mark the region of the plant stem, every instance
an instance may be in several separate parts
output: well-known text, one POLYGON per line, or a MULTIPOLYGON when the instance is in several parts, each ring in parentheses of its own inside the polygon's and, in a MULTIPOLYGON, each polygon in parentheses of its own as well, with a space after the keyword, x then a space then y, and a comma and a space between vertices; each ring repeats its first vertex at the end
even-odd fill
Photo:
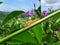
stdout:
POLYGON ((0 43, 16 35, 28 29, 37 24, 42 22, 47 19, 52 17, 56 14, 60 12, 60 10, 57 11, 41 19, 34 23, 29 26, 28 26, 25 28, 23 28, 9 35, 5 37, 0 40, 0 43))

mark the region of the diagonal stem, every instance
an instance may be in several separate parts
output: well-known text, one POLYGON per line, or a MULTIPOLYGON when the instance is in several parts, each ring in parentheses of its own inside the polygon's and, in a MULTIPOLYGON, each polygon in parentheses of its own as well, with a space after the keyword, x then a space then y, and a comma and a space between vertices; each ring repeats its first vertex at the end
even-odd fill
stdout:
POLYGON ((0 43, 16 35, 24 31, 37 24, 43 22, 43 21, 48 19, 48 18, 52 17, 56 14, 60 12, 60 10, 57 11, 41 19, 36 22, 25 28, 23 28, 7 36, 0 40, 0 43))

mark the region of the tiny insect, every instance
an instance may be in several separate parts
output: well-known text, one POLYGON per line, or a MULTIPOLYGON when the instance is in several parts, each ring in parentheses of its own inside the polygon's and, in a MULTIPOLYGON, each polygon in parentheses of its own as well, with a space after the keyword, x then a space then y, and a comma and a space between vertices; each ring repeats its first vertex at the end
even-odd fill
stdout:
POLYGON ((39 20, 39 18, 36 19, 28 22, 23 25, 24 28, 30 25, 39 20))

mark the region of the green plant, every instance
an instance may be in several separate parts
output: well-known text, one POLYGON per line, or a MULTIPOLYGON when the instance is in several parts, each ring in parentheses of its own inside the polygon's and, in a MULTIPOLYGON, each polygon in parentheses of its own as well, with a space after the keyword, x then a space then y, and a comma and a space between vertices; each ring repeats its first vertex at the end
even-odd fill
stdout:
MULTIPOLYGON (((55 25, 55 24, 57 25, 56 23, 53 24, 53 22, 56 22, 57 19, 59 19, 60 10, 59 10, 37 21, 38 21, 25 28, 23 28, 23 29, 19 30, 20 28, 19 29, 16 29, 16 31, 13 31, 13 33, 9 34, 7 33, 8 35, 4 37, 3 38, 1 37, 2 39, 0 40, 0 42, 2 42, 6 40, 6 42, 4 42, 4 44, 6 43, 6 44, 14 44, 15 45, 15 41, 17 41, 16 44, 20 45, 19 44, 26 44, 27 45, 28 44, 28 45, 31 44, 31 45, 50 44, 50 45, 53 44, 56 41, 55 39, 57 38, 54 38, 53 33, 52 31, 54 30, 52 29, 53 27, 51 27, 52 24, 55 25), (50 20, 50 19, 54 19, 54 20, 50 20), (49 36, 52 36, 49 38, 49 36), (49 22, 48 20, 50 20, 49 22), (8 41, 7 39, 9 39, 8 41), (44 41, 46 41, 45 43, 44 41), (52 18, 49 18, 52 17, 52 18), (53 21, 53 22, 50 22, 53 21), (49 40, 46 39, 49 39, 49 40), (49 19, 47 20, 47 19, 49 19), (47 23, 49 23, 47 24, 47 23), (41 35, 39 36, 39 35, 41 35), (27 37, 27 36, 29 36, 27 37), (51 40, 51 39, 53 39, 51 40), (16 40, 14 41, 14 40, 16 40), (11 41, 13 41, 11 42, 11 41), (53 41, 53 43, 52 42, 53 41), (58 14, 58 15, 57 14, 58 14), (32 26, 33 26, 33 27, 32 26), (43 36, 44 35, 44 36, 43 36), (48 36, 48 37, 47 37, 48 36), (12 37, 12 38, 11 38, 12 37), (11 39, 10 38, 11 38, 11 39), (50 40, 50 41, 49 40, 50 40), (55 40, 55 41, 54 40, 55 40), (50 42, 51 41, 51 42, 50 42)), ((5 26, 6 29, 8 29, 9 28, 10 29, 12 28, 12 30, 14 30, 14 28, 13 28, 15 25, 14 24, 16 23, 17 20, 17 17, 16 18, 13 16, 12 18, 9 18, 10 17, 10 14, 9 17, 7 17, 3 21, 2 23, 3 24, 2 27, 4 27, 5 26), (10 22, 10 24, 8 28, 6 28, 6 26, 4 25, 9 24, 7 22, 10 22), (12 19, 16 21, 11 21, 14 22, 11 24, 11 22, 9 20, 10 20, 12 19), (7 22, 4 21, 8 18, 9 20, 7 20, 7 22), (11 25, 13 26, 10 28, 11 25), (13 17, 14 17, 14 18, 13 17), (4 24, 3 23, 4 23, 4 24), (13 25, 12 24, 13 24, 13 25)), ((11 29, 10 32, 12 32, 11 29)), ((19 24, 21 25, 20 23, 19 24)), ((18 26, 18 25, 16 24, 18 26)), ((14 13, 14 12, 13 12, 14 13)), ((23 12, 24 13, 24 12, 23 12)), ((10 13, 11 14, 11 13, 10 13)), ((17 27, 16 27, 17 28, 17 27)), ((57 28, 57 27, 56 27, 57 28)), ((1 28, 2 29, 2 28, 1 28)), ((5 30, 5 29, 4 29, 5 30)), ((55 29, 54 29, 55 30, 55 29)), ((5 34, 4 35, 5 35, 5 34)))
MULTIPOLYGON (((34 10, 37 15, 37 17, 35 16, 31 17, 33 16, 29 17, 24 16, 26 15, 22 15, 26 12, 22 11, 14 11, 8 14, 5 19, 1 22, 0 29, 0 45, 60 45, 60 40, 59 35, 60 37, 60 32, 57 32, 56 37, 54 36, 53 32, 56 30, 60 29, 60 10, 55 11, 52 13, 51 13, 47 16, 43 18, 43 15, 41 13, 41 6, 39 6, 39 8, 34 10), (26 24, 26 22, 33 21, 37 18, 38 18, 40 19, 32 23, 26 27, 23 27, 24 24, 26 24), (30 18, 32 19, 29 19, 30 18)), ((41 0, 39 0, 39 1, 40 1, 41 0)), ((28 24, 28 23, 27 22, 27 24, 28 24)))

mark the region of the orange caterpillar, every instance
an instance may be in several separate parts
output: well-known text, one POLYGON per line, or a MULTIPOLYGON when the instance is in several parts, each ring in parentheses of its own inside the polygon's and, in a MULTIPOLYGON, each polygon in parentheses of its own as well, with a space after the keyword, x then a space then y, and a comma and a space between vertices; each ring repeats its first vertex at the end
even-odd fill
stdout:
POLYGON ((24 28, 30 25, 39 20, 39 18, 36 19, 28 22, 23 25, 24 28))

